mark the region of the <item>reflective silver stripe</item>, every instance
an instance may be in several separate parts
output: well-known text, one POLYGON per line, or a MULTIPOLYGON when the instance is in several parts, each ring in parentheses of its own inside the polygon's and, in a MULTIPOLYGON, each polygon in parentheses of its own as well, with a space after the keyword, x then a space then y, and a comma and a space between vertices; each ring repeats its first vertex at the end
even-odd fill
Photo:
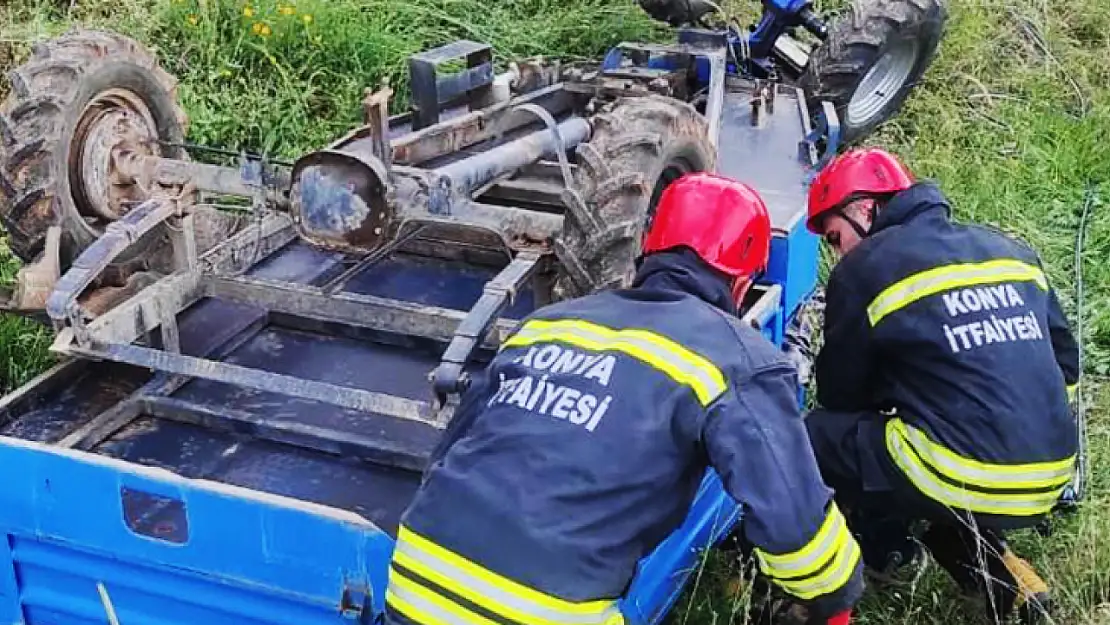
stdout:
POLYGON ((1002 259, 985 262, 947 265, 930 269, 910 276, 884 289, 870 304, 867 310, 872 327, 886 316, 922 298, 956 288, 1005 282, 1034 281, 1042 290, 1047 288, 1047 280, 1039 268, 1015 259, 1002 259))
POLYGON ((575 319, 556 320, 530 320, 514 335, 504 343, 503 347, 524 346, 543 341, 560 341, 594 351, 617 350, 634 357, 659 370, 681 384, 687 385, 694 391, 702 405, 707 405, 725 392, 726 384, 723 373, 709 360, 662 335, 642 329, 630 329, 616 330, 587 321, 575 319))
POLYGON ((1003 465, 991 465, 960 457, 931 440, 922 432, 899 420, 895 420, 897 430, 902 434, 923 459, 948 477, 972 485, 996 489, 1042 488, 1052 486, 1062 486, 1071 476, 1073 461, 1067 460, 1051 463, 1043 463, 1007 466, 1003 465))
POLYGON ((1054 492, 1021 494, 980 494, 948 484, 924 467, 914 455, 908 443, 892 428, 888 427, 887 438, 888 449, 896 463, 912 482, 921 492, 939 502, 951 507, 980 513, 1019 516, 1030 516, 1047 512, 1054 506, 1062 487, 1054 492))
POLYGON ((837 551, 835 559, 828 569, 813 577, 795 581, 785 580, 778 580, 782 587, 792 594, 804 600, 837 591, 849 581, 861 556, 860 547, 854 539, 848 541, 837 551))
POLYGON ((443 602, 447 602, 447 598, 441 598, 437 601, 427 596, 431 591, 421 592, 417 588, 415 582, 405 579, 398 579, 397 571, 391 571, 386 597, 387 604, 411 620, 423 625, 501 625, 456 604, 450 604, 450 609, 443 606, 443 602))
POLYGON ((491 611, 522 622, 530 622, 538 620, 542 622, 571 625, 603 625, 620 612, 615 602, 596 602, 607 603, 608 607, 595 611, 576 613, 554 608, 529 600, 469 573, 461 567, 431 556, 409 543, 399 540, 394 550, 394 561, 437 584, 448 588, 453 592, 491 611))
POLYGON ((797 552, 790 554, 770 554, 757 549, 757 555, 764 564, 766 573, 777 578, 786 578, 807 575, 829 561, 841 549, 849 538, 843 517, 834 502, 830 507, 825 520, 812 541, 797 552))

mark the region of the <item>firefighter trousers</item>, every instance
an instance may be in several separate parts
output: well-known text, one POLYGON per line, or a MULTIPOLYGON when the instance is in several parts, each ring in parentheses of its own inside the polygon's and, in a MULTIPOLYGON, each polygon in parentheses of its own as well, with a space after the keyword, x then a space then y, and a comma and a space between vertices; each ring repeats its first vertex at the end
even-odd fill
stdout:
POLYGON ((887 452, 884 436, 887 417, 876 412, 837 412, 818 409, 807 415, 806 426, 824 481, 837 492, 835 497, 861 547, 865 564, 874 570, 883 570, 894 561, 908 562, 916 550, 915 541, 924 545, 937 563, 948 572, 964 592, 987 596, 987 611, 1005 615, 1014 604, 1016 582, 1006 567, 1003 556, 1008 550, 1004 537, 1006 530, 1035 525, 1040 518, 1023 519, 1019 524, 1010 519, 970 514, 941 506, 923 495, 900 471, 887 452), (928 529, 918 537, 913 537, 913 526, 923 520, 928 529), (987 579, 1001 583, 985 583, 987 579))

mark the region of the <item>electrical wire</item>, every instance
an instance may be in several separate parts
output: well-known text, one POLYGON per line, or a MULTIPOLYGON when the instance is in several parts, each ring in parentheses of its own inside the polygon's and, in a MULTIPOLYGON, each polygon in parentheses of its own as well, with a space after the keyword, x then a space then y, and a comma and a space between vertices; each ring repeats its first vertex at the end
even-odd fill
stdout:
POLYGON ((165 146, 215 154, 231 157, 239 157, 244 156, 249 160, 255 160, 287 167, 293 167, 294 163, 265 156, 245 151, 236 151, 204 145, 190 143, 178 142, 159 141, 160 144, 165 146))
POLYGON ((1075 400, 1078 435, 1078 450, 1075 474, 1072 485, 1075 502, 1081 501, 1085 494, 1088 470, 1087 455, 1087 432, 1086 411, 1083 382, 1085 361, 1084 354, 1084 304, 1085 294, 1083 278, 1083 253, 1091 210, 1097 196, 1097 186, 1089 184, 1086 189, 1074 247, 1075 257, 1076 318, 1075 322, 1078 351, 1078 363, 1079 377, 1075 400))

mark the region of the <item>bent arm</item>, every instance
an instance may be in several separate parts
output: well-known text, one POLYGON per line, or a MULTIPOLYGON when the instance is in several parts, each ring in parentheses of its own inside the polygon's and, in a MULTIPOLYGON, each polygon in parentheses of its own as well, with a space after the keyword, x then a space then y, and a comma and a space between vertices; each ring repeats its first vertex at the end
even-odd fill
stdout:
POLYGON ((829 616, 850 608, 860 599, 863 587, 860 549, 832 497, 832 491, 823 483, 796 401, 796 373, 785 364, 759 372, 730 391, 712 411, 705 427, 704 438, 709 458, 731 496, 743 506, 743 531, 746 540, 754 546, 760 569, 774 583, 819 614, 829 616))

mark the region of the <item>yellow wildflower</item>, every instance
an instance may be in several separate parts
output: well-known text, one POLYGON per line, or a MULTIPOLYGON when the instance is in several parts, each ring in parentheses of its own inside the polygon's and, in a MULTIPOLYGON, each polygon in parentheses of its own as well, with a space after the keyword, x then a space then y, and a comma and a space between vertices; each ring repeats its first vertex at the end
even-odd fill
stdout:
POLYGON ((313 21, 313 16, 310 14, 304 14, 302 17, 303 22, 307 25, 312 23, 313 21))
POLYGON ((261 29, 260 35, 263 37, 267 37, 271 35, 272 33, 271 27, 267 25, 263 25, 261 29))
POLYGON ((253 8, 249 5, 244 7, 242 12, 243 16, 249 18, 253 17, 255 13, 253 8))
POLYGON ((187 16, 186 20, 191 26, 195 26, 199 23, 199 19, 197 15, 192 14, 187 16))
POLYGON ((251 28, 252 32, 257 35, 261 33, 263 26, 260 22, 253 23, 251 28))
POLYGON ((291 6, 279 6, 278 12, 282 15, 287 16, 291 16, 295 14, 295 8, 291 6))

